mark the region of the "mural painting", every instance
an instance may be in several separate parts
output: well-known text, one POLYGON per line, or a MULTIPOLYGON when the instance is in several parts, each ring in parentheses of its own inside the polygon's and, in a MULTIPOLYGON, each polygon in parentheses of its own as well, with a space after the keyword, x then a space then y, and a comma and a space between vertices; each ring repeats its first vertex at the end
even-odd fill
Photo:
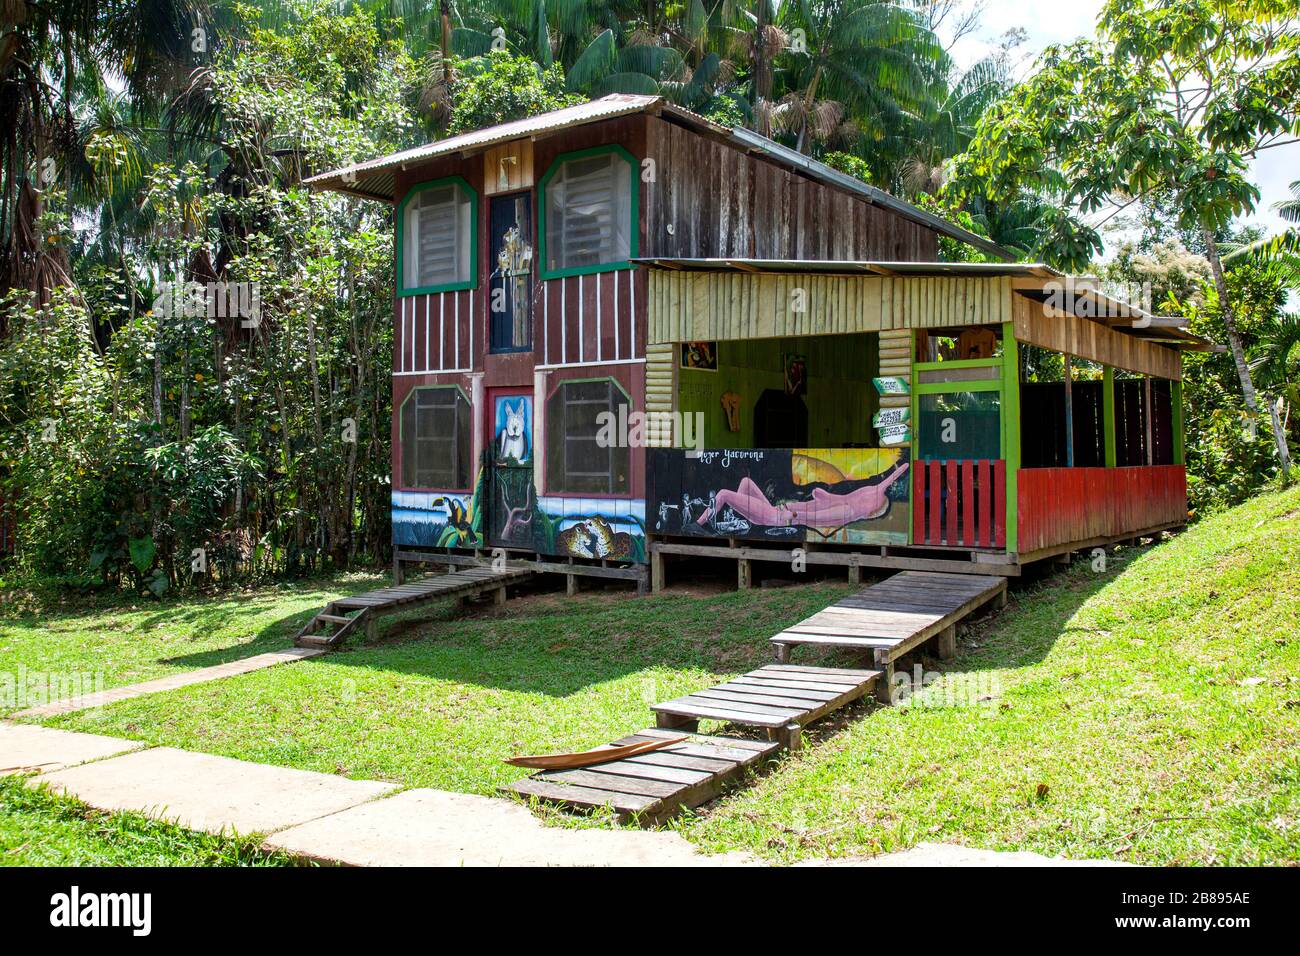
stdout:
POLYGON ((679 449, 653 449, 649 453, 651 531, 662 534, 858 544, 906 544, 909 524, 908 483, 909 453, 907 449, 737 449, 690 452, 679 449))

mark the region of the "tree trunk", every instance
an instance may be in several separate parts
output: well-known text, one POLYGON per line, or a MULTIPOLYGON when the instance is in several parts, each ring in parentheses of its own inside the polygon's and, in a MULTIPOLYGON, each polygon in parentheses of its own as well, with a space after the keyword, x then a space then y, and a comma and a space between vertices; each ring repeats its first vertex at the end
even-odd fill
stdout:
POLYGON ((767 10, 768 0, 758 0, 756 8, 755 55, 754 75, 752 93, 752 106, 757 132, 764 136, 770 136, 770 127, 766 117, 766 110, 760 110, 760 104, 768 99, 769 94, 765 48, 766 44, 767 10))
MULTIPOLYGON (((1209 229, 1204 229, 1203 235, 1214 282, 1219 298, 1230 348, 1242 388, 1246 407, 1252 414, 1250 428, 1254 431, 1254 415, 1258 413, 1259 402, 1246 359, 1237 326, 1236 317, 1224 276, 1217 243, 1209 229)), ((1287 441, 1275 404, 1265 397, 1284 483, 1290 479, 1291 462, 1287 441)))

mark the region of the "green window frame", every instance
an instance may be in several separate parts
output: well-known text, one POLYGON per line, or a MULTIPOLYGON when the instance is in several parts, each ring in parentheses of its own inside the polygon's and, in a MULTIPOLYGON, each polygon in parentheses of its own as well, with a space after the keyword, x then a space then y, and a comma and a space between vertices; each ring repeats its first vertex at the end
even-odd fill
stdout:
POLYGON ((470 491, 472 446, 472 427, 471 402, 460 387, 452 385, 430 385, 413 388, 403 401, 399 411, 399 440, 402 454, 401 487, 407 490, 470 491))
POLYGON ((629 416, 633 410, 631 398, 618 381, 609 377, 564 380, 558 383, 546 401, 546 484, 548 493, 578 496, 617 496, 631 493, 631 450, 625 443, 602 447, 597 440, 601 429, 597 416, 605 411, 619 419, 619 405, 626 405, 629 416))
POLYGON ((462 176, 448 176, 411 187, 398 205, 396 217, 396 260, 398 296, 404 296, 478 288, 479 197, 477 193, 462 176), (468 235, 462 241, 467 243, 466 257, 468 264, 466 279, 430 285, 408 284, 406 254, 407 250, 408 206, 416 197, 448 186, 458 187, 468 204, 468 235))
POLYGON ((629 269, 639 252, 639 167, 634 155, 617 143, 559 154, 539 182, 538 197, 538 237, 541 278, 548 279, 629 269), (550 186, 553 180, 567 164, 610 154, 616 155, 628 164, 628 257, 584 265, 551 267, 548 231, 548 216, 553 226, 555 222, 550 210, 551 200, 550 186))

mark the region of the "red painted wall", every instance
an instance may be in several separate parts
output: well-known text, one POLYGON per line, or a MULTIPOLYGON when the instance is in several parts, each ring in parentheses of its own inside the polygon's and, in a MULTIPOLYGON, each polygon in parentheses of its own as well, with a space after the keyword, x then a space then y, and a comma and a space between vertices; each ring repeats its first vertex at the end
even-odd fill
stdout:
POLYGON ((1023 555, 1055 545, 1107 537, 1118 537, 1153 527, 1184 522, 1187 516, 1185 467, 1177 465, 1144 467, 1021 469, 1018 473, 1018 551, 1023 555))

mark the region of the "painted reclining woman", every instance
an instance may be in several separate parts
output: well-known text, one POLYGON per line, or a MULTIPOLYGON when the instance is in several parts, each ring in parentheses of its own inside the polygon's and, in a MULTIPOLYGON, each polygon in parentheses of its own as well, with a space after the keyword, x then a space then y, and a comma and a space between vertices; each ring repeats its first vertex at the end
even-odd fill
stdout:
POLYGON ((888 488, 908 470, 908 462, 899 463, 881 482, 864 486, 846 494, 835 494, 816 487, 808 500, 773 503, 749 477, 742 478, 736 490, 723 490, 717 493, 710 505, 696 521, 703 526, 728 506, 739 515, 759 525, 778 527, 796 526, 833 528, 882 516, 888 508, 888 488))

